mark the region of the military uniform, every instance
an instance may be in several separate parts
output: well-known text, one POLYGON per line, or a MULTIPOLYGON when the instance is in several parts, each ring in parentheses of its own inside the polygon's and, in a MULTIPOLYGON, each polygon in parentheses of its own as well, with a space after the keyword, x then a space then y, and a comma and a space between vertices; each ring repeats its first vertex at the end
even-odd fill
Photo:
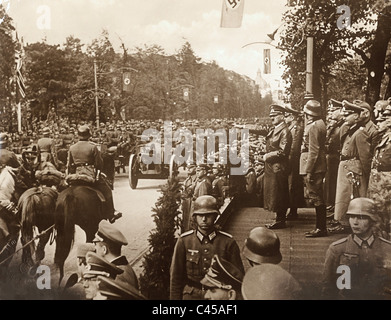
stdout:
POLYGON ((57 154, 56 152, 55 143, 53 139, 49 137, 41 137, 43 138, 38 139, 37 143, 41 156, 41 163, 46 162, 50 162, 56 166, 57 169, 58 167, 57 154))
MULTIPOLYGON (((276 212, 276 222, 281 222, 285 223, 286 217, 286 212, 289 205, 288 171, 289 156, 292 143, 292 137, 291 133, 287 127, 285 122, 283 122, 274 127, 266 137, 266 152, 264 156, 265 164, 264 185, 267 186, 264 190, 264 208, 269 211, 276 212)), ((280 112, 283 114, 284 110, 280 112)))
POLYGON ((382 230, 390 234, 391 208, 391 130, 385 134, 375 150, 375 154, 372 163, 367 195, 377 204, 377 209, 382 221, 382 230))
POLYGON ((351 127, 348 131, 345 138, 341 137, 342 142, 341 159, 338 170, 337 186, 336 191, 336 198, 334 218, 339 221, 344 217, 350 200, 352 195, 355 197, 362 197, 366 196, 368 183, 364 176, 369 176, 370 168, 372 159, 371 146, 368 140, 368 137, 363 127, 358 124, 351 127), (358 186, 353 185, 354 181, 351 179, 358 180, 358 186))
POLYGON ((337 268, 341 265, 349 266, 351 273, 351 289, 345 289, 339 293, 340 298, 355 299, 391 299, 391 242, 380 237, 372 236, 365 242, 356 235, 350 235, 347 237, 339 240, 331 244, 327 250, 325 262, 323 284, 324 284, 323 293, 326 298, 336 298, 338 293, 337 282, 337 278, 342 275, 337 273, 337 268))
POLYGON ((87 140, 90 136, 89 129, 81 128, 82 132, 79 141, 70 147, 68 155, 68 161, 67 168, 68 172, 67 181, 71 184, 81 184, 79 183, 95 186, 102 193, 105 199, 104 206, 105 204, 105 210, 107 217, 111 219, 115 212, 111 188, 102 176, 97 178, 97 172, 103 170, 103 160, 100 152, 96 144, 87 140), (85 135, 88 130, 87 137, 85 135))
POLYGON ((171 281, 170 282, 170 300, 202 300, 205 293, 200 282, 204 277, 211 265, 212 257, 216 254, 220 257, 232 263, 244 273, 244 268, 242 262, 238 245, 231 235, 221 231, 214 230, 207 235, 203 235, 199 230, 191 230, 182 234, 175 245, 170 272, 171 281))
POLYGON ((197 178, 195 173, 193 174, 188 176, 185 180, 183 184, 183 190, 181 196, 182 222, 183 228, 183 232, 186 231, 190 230, 191 222, 191 205, 192 201, 197 178))
POLYGON ((334 206, 335 204, 336 188, 338 172, 338 168, 340 160, 340 148, 341 150, 340 138, 341 126, 344 124, 342 119, 331 126, 327 128, 326 143, 326 154, 327 170, 325 178, 325 184, 324 188, 325 200, 327 206, 334 206))

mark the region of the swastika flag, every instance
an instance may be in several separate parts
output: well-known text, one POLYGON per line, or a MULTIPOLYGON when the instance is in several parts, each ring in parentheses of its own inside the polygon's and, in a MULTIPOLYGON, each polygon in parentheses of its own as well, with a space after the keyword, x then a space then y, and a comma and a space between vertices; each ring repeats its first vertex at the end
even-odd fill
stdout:
POLYGON ((221 22, 220 26, 223 28, 237 28, 241 27, 243 15, 244 4, 244 0, 223 0, 223 5, 222 9, 221 22))
POLYGON ((131 76, 130 72, 124 72, 123 75, 123 91, 131 91, 131 76))
POLYGON ((264 74, 270 74, 271 72, 271 68, 270 53, 270 49, 264 49, 264 74))

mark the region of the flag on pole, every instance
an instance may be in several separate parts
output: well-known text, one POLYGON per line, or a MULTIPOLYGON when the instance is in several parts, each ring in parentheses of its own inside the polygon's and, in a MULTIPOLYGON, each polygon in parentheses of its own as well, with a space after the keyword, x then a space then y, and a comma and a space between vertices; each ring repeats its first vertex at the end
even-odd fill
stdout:
POLYGON ((266 49, 262 50, 264 51, 264 74, 270 74, 271 72, 271 66, 270 53, 270 49, 266 49))
POLYGON ((187 87, 183 89, 183 98, 185 101, 189 101, 189 87, 188 89, 187 87))
POLYGON ((25 84, 25 80, 22 74, 22 67, 23 63, 22 56, 22 52, 18 50, 17 49, 15 53, 16 71, 16 76, 17 90, 21 97, 24 98, 25 98, 26 94, 25 93, 26 88, 25 84))
POLYGON ((124 72, 123 75, 123 91, 125 91, 130 92, 131 90, 131 73, 129 72, 124 72))
POLYGON ((241 27, 243 15, 244 5, 244 0, 223 0, 223 4, 221 18, 221 22, 220 27, 225 28, 237 28, 241 27))

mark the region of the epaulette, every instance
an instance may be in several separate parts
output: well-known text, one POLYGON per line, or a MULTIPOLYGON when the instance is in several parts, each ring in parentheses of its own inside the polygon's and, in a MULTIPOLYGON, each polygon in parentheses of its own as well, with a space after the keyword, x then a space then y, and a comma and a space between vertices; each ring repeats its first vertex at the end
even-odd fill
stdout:
POLYGON ((232 235, 223 231, 217 231, 220 233, 228 237, 232 238, 232 235))
POLYGON ((343 238, 336 241, 331 244, 332 245, 334 246, 337 245, 341 244, 347 241, 348 239, 348 237, 344 238, 343 238))
POLYGON ((186 232, 185 232, 180 235, 180 237, 183 237, 193 234, 194 230, 190 230, 186 232))
POLYGON ((386 243, 391 244, 391 241, 383 238, 381 237, 379 237, 380 240, 386 243))

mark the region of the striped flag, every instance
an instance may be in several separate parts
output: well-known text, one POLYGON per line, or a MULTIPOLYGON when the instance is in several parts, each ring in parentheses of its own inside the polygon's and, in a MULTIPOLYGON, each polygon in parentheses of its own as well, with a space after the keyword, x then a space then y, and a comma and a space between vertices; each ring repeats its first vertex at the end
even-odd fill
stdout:
POLYGON ((244 0, 223 0, 223 5, 222 10, 221 21, 220 26, 223 28, 237 28, 241 27, 243 15, 244 4, 244 0))
POLYGON ((16 48, 15 53, 16 70, 16 74, 17 90, 22 98, 26 98, 25 90, 26 92, 25 80, 22 74, 23 58, 24 53, 23 50, 24 50, 23 45, 23 37, 21 41, 20 42, 17 34, 16 32, 16 36, 17 44, 20 49, 16 48))
POLYGON ((18 54, 18 57, 16 57, 16 75, 17 89, 21 97, 24 98, 26 97, 25 90, 26 90, 25 81, 21 71, 22 67, 22 59, 21 54, 18 54))

